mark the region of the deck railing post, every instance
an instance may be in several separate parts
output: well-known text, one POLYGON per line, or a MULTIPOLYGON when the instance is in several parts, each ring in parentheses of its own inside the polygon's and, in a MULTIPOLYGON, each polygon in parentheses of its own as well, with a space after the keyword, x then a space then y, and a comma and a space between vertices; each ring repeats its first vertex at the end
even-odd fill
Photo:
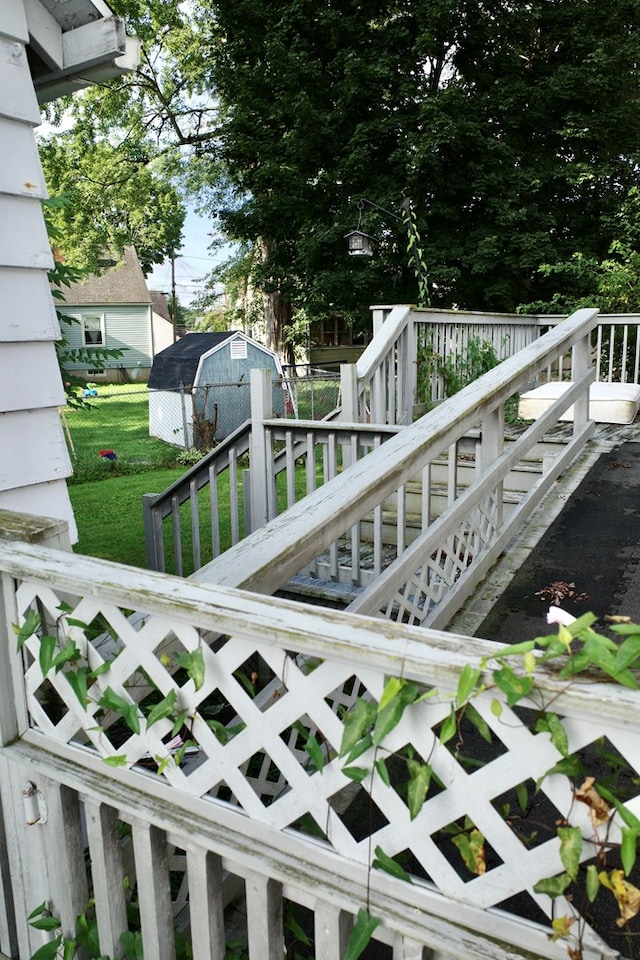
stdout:
POLYGON ((163 572, 164 566, 163 545, 161 535, 161 519, 156 520, 153 504, 158 495, 153 493, 149 493, 142 496, 143 523, 145 542, 145 557, 147 569, 163 572), (158 524, 160 528, 160 539, 158 535, 158 524))
POLYGON ((267 369, 251 369, 250 373, 251 411, 250 467, 251 473, 251 529, 254 531, 266 524, 269 518, 268 507, 268 485, 270 473, 267 466, 267 459, 271 457, 271 452, 268 448, 266 432, 264 426, 264 420, 271 418, 273 414, 272 405, 272 386, 271 371, 267 369))
POLYGON ((359 422, 357 365, 353 364, 341 364, 340 369, 341 399, 341 418, 343 422, 359 422))
MULTIPOLYGON (((574 382, 579 379, 591 368, 590 343, 591 327, 588 332, 575 343, 572 349, 571 365, 571 377, 574 382)), ((589 387, 575 401, 574 407, 573 428, 574 435, 581 431, 589 418, 589 387)))

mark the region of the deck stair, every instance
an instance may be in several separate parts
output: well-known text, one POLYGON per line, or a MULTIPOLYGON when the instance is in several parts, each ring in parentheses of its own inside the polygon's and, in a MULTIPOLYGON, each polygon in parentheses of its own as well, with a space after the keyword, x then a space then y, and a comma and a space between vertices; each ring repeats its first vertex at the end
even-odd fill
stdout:
MULTIPOLYGON (((363 586, 354 585, 349 560, 350 554, 348 540, 344 541, 344 550, 338 547, 337 576, 335 561, 327 554, 317 557, 315 571, 298 574, 290 579, 278 595, 332 608, 345 608, 375 579, 373 547, 375 518, 370 515, 360 522, 361 556, 363 570, 363 586)), ((554 435, 546 436, 509 474, 503 487, 503 505, 506 517, 514 510, 543 474, 547 459, 555 457, 568 441, 569 431, 561 429, 554 435)), ((478 432, 472 431, 458 442, 456 453, 456 496, 460 496, 476 479, 476 450, 479 439, 478 432)), ((430 470, 430 488, 431 522, 445 511, 449 502, 449 462, 447 456, 443 455, 433 459, 430 470)), ((407 544, 412 543, 422 530, 423 480, 415 478, 405 484, 404 539, 407 544)), ((382 526, 382 565, 383 569, 395 559, 396 553, 398 515, 396 497, 391 497, 384 502, 380 519, 382 526)), ((516 431, 505 437, 505 446, 515 441, 517 435, 516 431)))

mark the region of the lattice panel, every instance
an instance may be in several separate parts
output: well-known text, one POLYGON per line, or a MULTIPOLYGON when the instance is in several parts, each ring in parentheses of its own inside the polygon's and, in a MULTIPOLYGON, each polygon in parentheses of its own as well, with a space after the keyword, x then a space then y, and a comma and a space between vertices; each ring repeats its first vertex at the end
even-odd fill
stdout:
POLYGON ((441 546, 427 557, 404 584, 396 590, 384 609, 385 618, 399 622, 420 625, 454 585, 459 578, 486 546, 490 544, 498 528, 499 516, 498 502, 494 497, 490 497, 477 507, 472 521, 463 522, 456 532, 447 537, 441 546))
MULTIPOLYGON (((586 839, 594 835, 586 806, 575 801, 569 781, 562 775, 543 776, 562 758, 545 732, 536 734, 507 706, 499 718, 490 709, 494 691, 480 695, 473 703, 491 735, 481 739, 475 727, 460 725, 457 737, 443 746, 438 731, 452 709, 447 690, 410 706, 380 749, 371 748, 355 762, 370 771, 359 785, 343 773, 344 761, 338 757, 343 733, 343 716, 358 696, 378 701, 386 681, 380 672, 363 664, 357 671, 338 660, 306 660, 291 651, 236 637, 222 637, 208 647, 198 629, 177 621, 126 610, 88 598, 78 600, 67 614, 60 615, 60 598, 49 588, 23 583, 16 592, 21 619, 36 607, 62 647, 71 638, 96 675, 88 686, 86 703, 81 703, 66 677, 67 665, 42 677, 39 637, 34 633, 24 644, 25 682, 32 725, 58 741, 92 747, 102 758, 122 757, 128 766, 154 771, 177 790, 234 804, 250 817, 276 830, 293 829, 321 836, 340 854, 366 865, 377 846, 450 897, 484 907, 496 906, 524 891, 548 917, 552 902, 531 892, 537 880, 561 872, 555 824, 565 819, 581 828, 586 839), (430 764, 435 774, 421 812, 411 821, 406 793, 407 757, 430 764), (452 838, 474 826, 485 837, 486 873, 474 876, 466 868, 452 838), (174 716, 167 716, 150 726, 146 721, 154 702, 175 692, 175 712, 184 713, 180 734, 193 745, 178 761, 173 751, 174 716), (551 830, 532 836, 524 817, 505 816, 504 808, 524 792, 535 799, 535 820, 542 810, 551 830), (138 709, 140 733, 128 729, 116 711, 106 711, 98 705, 107 688, 138 709), (204 669, 201 687, 176 666, 176 657, 202 649, 204 669), (384 758, 391 778, 386 784, 373 764, 384 758)), ((597 723, 566 721, 571 751, 587 751, 602 736, 638 779, 637 743, 632 732, 608 726, 599 717, 597 723)), ((450 551, 432 569, 462 570, 480 535, 475 527, 452 539, 450 551)), ((640 817, 639 787, 627 806, 640 817)), ((616 826, 610 824, 608 838, 616 841, 616 826)), ((437 685, 425 676, 425 688, 437 685)), ((594 853, 587 843, 584 858, 594 853)))

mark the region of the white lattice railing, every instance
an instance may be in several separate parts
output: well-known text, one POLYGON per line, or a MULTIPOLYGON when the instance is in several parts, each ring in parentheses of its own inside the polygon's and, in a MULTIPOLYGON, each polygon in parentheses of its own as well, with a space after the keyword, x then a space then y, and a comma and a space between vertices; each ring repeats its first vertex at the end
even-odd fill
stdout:
MULTIPOLYGON (((555 825, 564 820, 583 829, 585 862, 596 849, 586 806, 576 803, 570 779, 559 774, 544 776, 562 757, 546 733, 535 733, 530 702, 495 713, 496 689, 480 693, 473 703, 487 728, 482 738, 463 727, 447 745, 438 739, 463 667, 497 651, 493 644, 280 601, 14 542, 0 542, 3 609, 0 678, 0 783, 7 855, 0 863, 5 894, 10 888, 21 958, 35 945, 24 918, 38 903, 47 899, 68 930, 92 893, 103 951, 111 956, 127 924, 125 874, 138 893, 146 957, 174 960, 174 913, 198 958, 222 955, 229 934, 226 902, 240 889, 245 896, 250 960, 273 960, 282 953, 284 902, 300 906, 315 932, 317 956, 339 960, 353 915, 365 905, 382 922, 374 937, 402 957, 429 949, 436 958, 566 957, 565 946, 548 939, 550 918, 569 906, 532 891, 536 881, 562 871, 555 825), (391 775, 387 783, 375 772, 373 747, 357 760, 372 771, 358 785, 344 773, 340 754, 345 712, 358 696, 377 703, 389 676, 413 680, 433 695, 409 707, 379 750, 391 775), (470 875, 451 842, 451 834, 462 825, 482 833, 488 860, 485 874, 470 875), (407 756, 430 763, 435 778, 420 813, 411 820, 405 786, 407 756), (414 878, 412 884, 369 868, 376 849, 400 861, 414 878), (33 783, 41 825, 25 827, 21 792, 26 781, 33 783), (18 656, 12 626, 30 621, 34 624, 18 656), (93 671, 84 697, 69 674, 85 667, 93 671), (71 643, 79 655, 54 668, 50 660, 71 643), (183 757, 174 752, 175 715, 181 735, 191 745, 183 757), (43 672, 43 631, 56 638, 43 672), (173 707, 152 724, 151 712, 160 699, 173 707), (115 698, 128 705, 136 719, 124 723, 115 698), (522 816, 504 814, 520 798, 522 816)), ((637 691, 588 682, 563 683, 550 676, 540 680, 568 730, 570 750, 595 763, 602 738, 632 779, 638 775, 636 750, 640 709, 637 691)), ((584 960, 617 956, 586 926, 582 944, 584 960)), ((640 817, 640 796, 627 801, 629 811, 640 817)), ((609 842, 619 837, 617 820, 607 825, 609 842)), ((599 931, 615 945, 615 923, 599 931)))

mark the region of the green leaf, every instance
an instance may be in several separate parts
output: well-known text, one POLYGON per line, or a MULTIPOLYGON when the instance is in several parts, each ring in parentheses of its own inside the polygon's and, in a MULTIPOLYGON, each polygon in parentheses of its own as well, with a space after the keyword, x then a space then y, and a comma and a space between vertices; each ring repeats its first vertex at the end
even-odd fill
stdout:
POLYGON ((582 835, 580 829, 576 827, 558 827, 557 834, 560 840, 560 857, 568 877, 573 881, 577 878, 583 842, 582 835))
POLYGON ((568 737, 565 729, 559 717, 553 713, 544 713, 537 721, 535 728, 536 733, 541 732, 548 732, 552 743, 565 759, 569 754, 569 750, 568 737))
POLYGON ((615 660, 615 669, 619 672, 624 670, 632 665, 640 656, 640 634, 636 633, 625 640, 619 648, 615 660))
POLYGON ((494 716, 499 717, 503 714, 503 707, 502 702, 494 698, 493 698, 490 705, 491 711, 494 716))
POLYGON ((72 960, 75 956, 77 949, 78 945, 76 940, 68 939, 64 940, 63 956, 62 960, 72 960))
POLYGON ((407 797, 411 820, 415 819, 422 808, 429 789, 432 773, 432 769, 430 765, 417 762, 410 759, 407 763, 410 775, 407 797))
POLYGON ((54 653, 56 642, 56 637, 45 635, 40 638, 39 663, 43 678, 47 675, 52 666, 54 653))
POLYGON ((340 750, 340 757, 350 753, 353 748, 363 737, 367 728, 373 724, 376 713, 376 706, 372 702, 359 699, 345 717, 342 740, 340 750))
POLYGON ((638 830, 627 827, 622 827, 621 830, 622 839, 621 844, 621 860, 626 876, 630 875, 636 860, 637 850, 638 830))
POLYGON ((450 713, 443 723, 440 731, 439 740, 444 746, 457 732, 457 718, 453 706, 450 713))
POLYGON ((530 676, 518 676, 510 667, 503 667, 502 669, 493 672, 493 677, 496 684, 499 688, 506 696, 508 706, 513 706, 521 699, 529 694, 533 686, 533 678, 530 676))
POLYGON ((504 657, 517 655, 526 653, 534 649, 536 645, 536 641, 534 640, 516 643, 502 648, 495 656, 489 659, 497 659, 501 660, 504 657))
POLYGON ((419 693, 417 684, 407 681, 399 681, 394 697, 390 700, 386 697, 384 707, 379 706, 377 712, 372 738, 374 746, 380 745, 384 739, 398 724, 407 706, 415 701, 419 693))
POLYGON ((346 777, 357 782, 361 782, 365 779, 369 772, 368 768, 356 767, 345 767, 341 770, 346 777))
POLYGON ((87 676, 86 671, 82 669, 65 671, 64 676, 74 692, 83 708, 86 706, 88 700, 87 693, 87 676))
POLYGON ((115 712, 123 718, 131 730, 136 734, 140 734, 140 724, 137 705, 129 702, 115 693, 111 687, 107 687, 103 695, 98 702, 98 705, 103 708, 115 712))
POLYGON ((187 652, 178 657, 176 661, 178 665, 186 670, 188 675, 193 682, 196 691, 200 690, 204 684, 205 676, 205 667, 203 651, 202 647, 198 647, 194 652, 187 652))
POLYGON ((492 741, 492 735, 490 727, 472 704, 469 704, 465 711, 465 716, 475 727, 486 742, 491 743, 492 741))
POLYGON ((571 882, 571 878, 565 873, 554 877, 546 878, 539 881, 533 887, 534 892, 538 893, 545 894, 553 899, 563 894, 571 882))
POLYGON ((52 661, 52 666, 58 673, 63 665, 69 662, 73 662, 80 659, 80 653, 73 640, 69 640, 65 646, 52 661))
POLYGON ((128 761, 126 755, 114 755, 103 758, 103 762, 108 765, 112 767, 123 767, 127 765, 128 761))
POLYGON ((62 943, 62 935, 60 935, 54 940, 45 944, 38 949, 31 955, 30 960, 53 960, 57 957, 58 949, 62 943))
POLYGON ((394 700, 406 682, 403 679, 392 677, 386 681, 385 686, 378 705, 378 711, 382 710, 390 703, 394 700))
POLYGON ((177 693, 175 689, 171 689, 163 699, 153 706, 147 718, 146 727, 149 728, 159 721, 168 717, 173 714, 177 697, 177 693))
POLYGON ((467 663, 461 673, 458 682, 456 694, 456 700, 458 707, 461 707, 467 700, 477 683, 481 675, 481 671, 467 663))
POLYGON ((591 904, 595 899, 600 887, 600 883, 598 874, 598 870, 596 866, 592 864, 587 867, 586 874, 586 891, 588 899, 591 904))
POLYGON ((465 865, 469 871, 477 875, 483 874, 486 869, 484 845, 484 837, 476 828, 466 833, 461 833, 452 838, 452 842, 458 849, 465 865))
POLYGON ((45 900, 33 910, 28 916, 28 921, 43 914, 48 914, 47 902, 45 900))
POLYGON ((528 791, 524 783, 521 783, 516 786, 516 795, 520 808, 522 812, 526 812, 529 802, 528 791))
POLYGON ((381 921, 377 918, 371 917, 368 912, 361 908, 358 912, 356 921, 350 935, 343 960, 357 960, 366 948, 372 937, 373 933, 381 921))
POLYGON ((17 652, 19 652, 27 639, 34 635, 41 623, 41 617, 39 613, 33 609, 29 609, 23 624, 19 628, 16 624, 12 624, 12 628, 17 637, 17 652))
POLYGON ((380 846, 375 847, 375 858, 372 863, 372 867, 383 871, 399 879, 409 883, 414 883, 406 870, 391 857, 386 854, 380 846))
POLYGON ((640 831, 640 819, 634 814, 606 787, 599 782, 595 784, 597 792, 614 807, 623 821, 630 829, 640 831))
POLYGON ((389 787, 391 784, 389 773, 385 762, 383 758, 377 758, 375 761, 374 766, 378 774, 385 785, 389 787))
POLYGON ((348 765, 352 764, 356 759, 372 747, 373 743, 371 734, 367 734, 359 741, 358 741, 345 759, 345 763, 348 765))
POLYGON ((50 931, 56 930, 60 928, 61 924, 60 920, 58 918, 51 916, 43 916, 38 919, 31 921, 30 924, 34 929, 50 931))
POLYGON ((304 747, 312 762, 318 772, 322 772, 324 765, 324 755, 322 749, 315 736, 310 736, 307 741, 304 747))

